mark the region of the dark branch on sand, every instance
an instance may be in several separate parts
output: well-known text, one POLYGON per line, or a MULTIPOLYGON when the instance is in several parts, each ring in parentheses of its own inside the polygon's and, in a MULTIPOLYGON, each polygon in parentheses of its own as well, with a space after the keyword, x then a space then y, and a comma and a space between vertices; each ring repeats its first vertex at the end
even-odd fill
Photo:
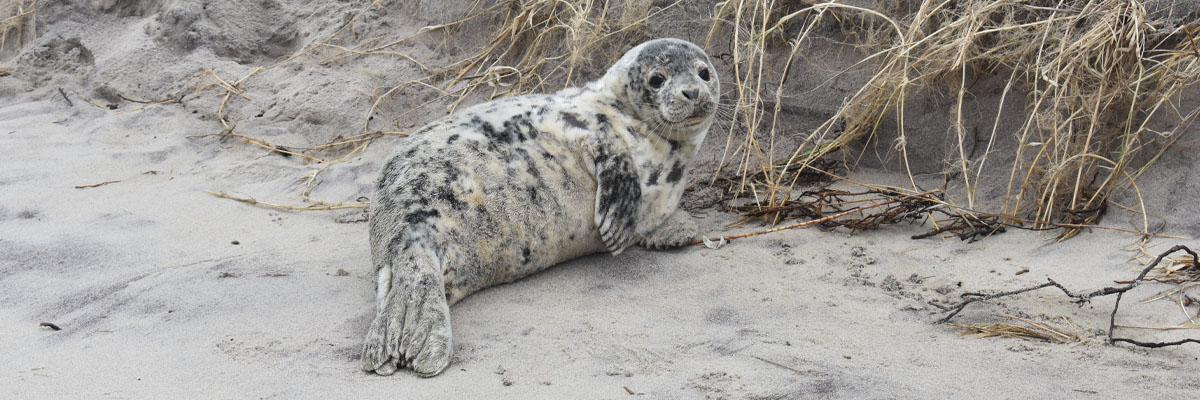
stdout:
POLYGON ((1200 344, 1200 339, 1186 339, 1170 342, 1143 342, 1126 338, 1114 338, 1114 331, 1116 327, 1115 320, 1123 295, 1145 281, 1146 275, 1152 270, 1168 255, 1181 250, 1189 254, 1192 258, 1192 265, 1200 265, 1200 255, 1183 245, 1177 245, 1157 256, 1147 267, 1142 270, 1138 276, 1124 285, 1111 287, 1107 287, 1086 293, 1079 293, 1073 292, 1050 278, 1047 282, 1039 285, 1011 291, 990 294, 976 293, 965 293, 961 296, 969 298, 956 306, 947 308, 949 314, 936 322, 943 323, 948 322, 970 304, 1019 294, 1050 287, 1055 287, 1080 304, 1085 303, 1096 297, 1116 294, 1117 296, 1110 317, 1107 338, 1109 345, 1121 342, 1127 343, 1142 347, 1155 348, 1179 345, 1186 343, 1195 343, 1200 344))
POLYGON ((58 88, 58 91, 61 95, 68 105, 68 106, 73 107, 73 103, 69 98, 63 88, 59 87, 61 88, 58 88))

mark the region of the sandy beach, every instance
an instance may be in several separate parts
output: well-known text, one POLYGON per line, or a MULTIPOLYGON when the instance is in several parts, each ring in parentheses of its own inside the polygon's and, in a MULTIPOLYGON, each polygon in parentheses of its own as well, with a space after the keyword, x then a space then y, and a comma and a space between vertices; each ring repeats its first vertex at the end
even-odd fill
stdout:
MULTIPOLYGON (((367 201, 378 170, 401 135, 384 135, 342 161, 333 151, 320 163, 218 135, 228 122, 244 135, 288 146, 318 146, 357 134, 377 95, 398 82, 423 76, 420 67, 404 59, 361 57, 325 62, 325 53, 284 61, 347 26, 346 35, 363 38, 379 31, 358 31, 355 24, 374 24, 398 37, 462 17, 467 5, 382 4, 345 26, 372 2, 168 2, 162 1, 37 1, 37 26, 1 48, 0 113, 0 361, 0 398, 616 398, 717 399, 870 398, 1192 398, 1200 391, 1200 344, 1151 349, 1105 342, 1114 298, 1106 295, 1080 305, 1053 288, 971 305, 951 322, 963 325, 1013 321, 1004 314, 1059 327, 1083 340, 1060 343, 1016 338, 964 336, 961 328, 935 322, 966 293, 1011 290, 1053 280, 1074 291, 1090 291, 1133 278, 1150 258, 1138 251, 1138 234, 1097 228, 1060 243, 1053 232, 1015 230, 970 242, 950 236, 910 239, 933 228, 918 221, 862 232, 810 227, 739 239, 715 250, 701 245, 663 251, 632 249, 617 256, 599 254, 571 261, 521 280, 477 293, 451 308, 455 347, 451 366, 438 377, 423 379, 403 370, 390 377, 364 373, 358 364, 363 335, 374 314, 374 283, 363 208, 316 211, 277 210, 214 196, 209 191, 276 204, 303 205, 305 196, 346 206, 367 201), (214 82, 245 77, 240 93, 227 92, 214 82), (309 185, 304 178, 318 168, 320 180, 309 185)), ((1200 128, 1192 125, 1137 183, 1157 233, 1189 239, 1152 238, 1143 247, 1153 256, 1177 244, 1193 246, 1200 229, 1197 176, 1200 128)), ((1186 323, 1198 306, 1167 301, 1140 302, 1174 285, 1149 282, 1125 294, 1116 323, 1123 326, 1162 327, 1186 323)), ((426 95, 390 99, 367 124, 373 130, 408 130, 438 116, 426 95), (427 110, 391 120, 413 106, 427 110)), ((758 223, 727 227, 739 219, 727 200, 705 202, 699 189, 684 198, 709 237, 767 229, 758 223)), ((439 32, 398 49, 430 64, 471 52, 471 40, 448 41, 439 32)), ((837 91, 814 93, 788 117, 798 126, 818 126, 840 102, 837 91)), ((706 186, 716 169, 729 132, 713 130, 692 174, 693 187, 706 186)), ((909 179, 885 161, 866 162, 850 176, 857 181, 902 187, 909 179)), ((1200 337, 1197 330, 1122 329, 1119 334, 1146 342, 1200 337)), ((1143 216, 1114 208, 1099 225, 1138 231, 1143 216)), ((673 32, 661 25, 649 33, 703 41, 703 31, 673 32)), ((849 56, 804 59, 835 70, 849 56)), ((1200 104, 1198 87, 1179 97, 1182 105, 1200 104)), ((471 39, 491 30, 482 25, 455 33, 471 39)), ((827 80, 816 71, 793 84, 827 80)), ((995 105, 1000 91, 976 101, 995 105)), ((1131 192, 1113 198, 1133 205, 1131 192)))

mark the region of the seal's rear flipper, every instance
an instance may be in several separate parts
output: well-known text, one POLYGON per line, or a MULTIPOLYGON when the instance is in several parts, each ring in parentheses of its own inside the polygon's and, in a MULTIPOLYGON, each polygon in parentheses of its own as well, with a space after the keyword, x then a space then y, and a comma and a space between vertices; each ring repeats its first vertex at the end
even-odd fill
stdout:
MULTIPOLYGON (((362 352, 362 368, 367 371, 373 371, 381 375, 390 375, 399 368, 407 366, 423 377, 435 376, 448 366, 452 349, 449 310, 441 267, 433 252, 423 249, 408 249, 393 260, 390 287, 380 304, 377 315, 368 331, 362 352)), ((384 282, 382 268, 380 282, 384 282)))

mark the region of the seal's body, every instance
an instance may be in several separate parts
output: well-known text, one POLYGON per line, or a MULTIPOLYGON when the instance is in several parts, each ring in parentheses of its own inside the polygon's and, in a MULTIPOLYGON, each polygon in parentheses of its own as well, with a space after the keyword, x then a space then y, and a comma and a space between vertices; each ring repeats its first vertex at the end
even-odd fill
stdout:
POLYGON ((370 221, 372 260, 378 272, 377 315, 367 335, 362 358, 364 369, 386 375, 406 365, 424 377, 438 374, 448 365, 451 353, 449 305, 482 288, 509 282, 567 260, 602 251, 618 253, 637 241, 651 248, 683 245, 696 234, 695 224, 676 208, 686 183, 688 160, 695 155, 711 123, 718 96, 718 82, 708 58, 697 46, 683 40, 661 39, 644 43, 627 52, 599 81, 550 95, 527 95, 477 105, 427 125, 399 145, 383 169, 375 188, 370 221))

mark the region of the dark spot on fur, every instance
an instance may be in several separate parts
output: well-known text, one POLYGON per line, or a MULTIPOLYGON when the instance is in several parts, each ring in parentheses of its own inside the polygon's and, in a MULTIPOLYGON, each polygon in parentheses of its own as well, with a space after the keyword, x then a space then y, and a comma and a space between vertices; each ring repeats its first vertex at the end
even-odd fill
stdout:
POLYGON ((447 204, 455 211, 461 211, 466 208, 466 204, 458 199, 451 187, 448 185, 443 185, 434 190, 434 196, 438 199, 447 204))
POLYGON ((659 177, 661 173, 662 167, 658 166, 652 170, 647 179, 647 185, 655 185, 658 183, 659 177))
POLYGON ((564 122, 569 126, 580 129, 587 129, 588 125, 585 121, 581 120, 581 117, 577 114, 569 112, 561 112, 560 115, 564 122))
POLYGON ((597 153, 594 158, 594 160, 597 165, 604 163, 608 160, 609 155, 607 151, 606 151, 601 148, 597 153))
POLYGON ((472 123, 493 143, 489 143, 488 150, 495 152, 500 150, 496 143, 505 144, 516 142, 522 142, 531 138, 536 138, 538 133, 528 118, 521 115, 517 115, 512 118, 504 122, 501 129, 497 130, 490 122, 483 121, 477 117, 473 118, 472 123))
POLYGON ((531 157, 526 149, 522 148, 517 148, 513 151, 519 155, 526 164, 527 171, 534 179, 540 183, 542 182, 542 176, 537 164, 533 157, 531 157))
POLYGON ((647 89, 642 91, 641 101, 644 105, 657 108, 658 106, 654 100, 653 94, 651 90, 647 89))
POLYGON ((431 185, 428 173, 422 173, 414 177, 405 180, 392 188, 393 197, 399 199, 404 199, 409 211, 419 208, 424 208, 429 207, 431 198, 429 190, 431 185))
POLYGON ((682 144, 678 141, 674 140, 668 140, 672 152, 679 150, 682 144))
POLYGON ((628 114, 628 110, 626 109, 625 105, 618 101, 614 101, 609 105, 612 107, 617 111, 623 114, 628 114))
POLYGON ((454 164, 449 161, 442 161, 441 166, 442 170, 446 173, 446 177, 444 181, 445 185, 448 186, 457 181, 458 181, 460 172, 458 168, 454 164))
POLYGON ((542 206, 542 200, 537 188, 532 186, 528 186, 526 190, 531 202, 536 206, 542 206))
POLYGON ((493 125, 489 122, 484 121, 477 116, 470 119, 471 123, 481 131, 485 137, 494 142, 511 143, 513 138, 504 131, 497 131, 493 125))
POLYGON ((682 177, 683 171, 684 169, 682 163, 678 161, 676 161, 666 179, 668 183, 675 183, 679 181, 682 177))
POLYGON ((532 125, 531 121, 521 115, 517 115, 504 123, 505 130, 509 132, 509 135, 516 137, 518 141, 523 141, 537 137, 537 131, 532 125))
POLYGON ((414 242, 411 237, 407 234, 400 234, 392 237, 388 244, 388 246, 390 253, 395 254, 401 251, 411 248, 414 242))
POLYGON ((384 167, 384 171, 395 170, 398 168, 398 164, 400 161, 400 159, 395 157, 391 157, 387 162, 384 167))
POLYGON ((596 113, 595 117, 598 123, 598 127, 601 132, 606 132, 610 129, 611 125, 608 116, 600 113, 596 113))
POLYGON ((381 189, 392 183, 395 179, 395 175, 399 172, 401 160, 399 157, 391 157, 385 164, 380 177, 376 183, 376 190, 381 189))
POLYGON ((447 140, 447 144, 451 144, 453 143, 460 138, 460 135, 458 134, 452 134, 447 140))

